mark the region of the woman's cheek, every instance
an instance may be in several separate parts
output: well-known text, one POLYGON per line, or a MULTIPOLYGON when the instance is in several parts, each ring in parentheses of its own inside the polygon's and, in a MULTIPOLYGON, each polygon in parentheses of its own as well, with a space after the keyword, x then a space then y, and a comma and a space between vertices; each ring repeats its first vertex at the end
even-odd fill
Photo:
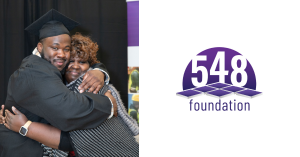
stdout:
POLYGON ((70 63, 69 62, 68 69, 67 70, 74 64, 70 63))
POLYGON ((83 72, 87 72, 88 68, 89 70, 89 65, 87 65, 89 64, 85 65, 81 68, 83 72))

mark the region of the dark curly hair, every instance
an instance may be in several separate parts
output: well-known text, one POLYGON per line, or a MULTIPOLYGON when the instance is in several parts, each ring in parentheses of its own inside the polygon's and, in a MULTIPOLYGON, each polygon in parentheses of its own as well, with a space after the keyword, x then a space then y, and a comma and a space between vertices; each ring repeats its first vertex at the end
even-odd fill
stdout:
POLYGON ((78 57, 89 62, 90 66, 101 62, 97 60, 97 57, 98 45, 97 43, 92 41, 89 36, 84 36, 77 32, 76 34, 71 37, 71 45, 72 49, 70 54, 71 56, 71 58, 76 57, 78 57))

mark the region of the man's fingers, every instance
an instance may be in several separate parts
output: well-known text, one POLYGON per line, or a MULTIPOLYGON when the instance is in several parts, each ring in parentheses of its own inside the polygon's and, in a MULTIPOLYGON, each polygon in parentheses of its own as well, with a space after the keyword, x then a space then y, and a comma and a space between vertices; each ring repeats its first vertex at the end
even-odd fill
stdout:
POLYGON ((97 84, 95 83, 89 88, 88 92, 92 92, 97 88, 97 84))
POLYGON ((100 71, 96 70, 90 70, 84 75, 83 80, 83 81, 79 87, 80 93, 81 93, 89 89, 88 93, 89 92, 91 92, 98 93, 102 87, 103 87, 104 83, 103 79, 100 78, 104 78, 105 75, 100 71), (100 89, 99 87, 98 85, 100 85, 100 89))
POLYGON ((92 87, 93 83, 94 84, 96 83, 89 81, 91 82, 87 82, 83 88, 81 89, 81 93, 92 87))
POLYGON ((83 78, 83 81, 85 81, 86 77, 87 79, 89 75, 89 71, 87 72, 86 73, 83 78))
POLYGON ((85 79, 80 86, 81 86, 80 91, 80 93, 82 93, 88 89, 90 87, 92 87, 90 86, 96 82, 92 82, 92 78, 90 77, 89 77, 85 79))
POLYGON ((9 125, 6 123, 4 123, 4 126, 9 129, 10 129, 9 125))
POLYGON ((78 88, 78 89, 82 89, 85 85, 87 83, 86 78, 88 77, 88 73, 86 73, 83 78, 83 82, 81 84, 78 88))
POLYGON ((92 88, 93 85, 95 85, 95 89, 97 87, 96 84, 100 84, 96 82, 95 79, 93 79, 90 77, 86 79, 87 83, 86 82, 85 87, 84 85, 82 90, 86 91, 87 89, 92 88))
POLYGON ((15 115, 18 115, 22 113, 13 106, 12 108, 12 112, 13 111, 15 115))
POLYGON ((100 91, 101 87, 101 85, 98 85, 96 89, 95 89, 93 93, 96 94, 100 91))

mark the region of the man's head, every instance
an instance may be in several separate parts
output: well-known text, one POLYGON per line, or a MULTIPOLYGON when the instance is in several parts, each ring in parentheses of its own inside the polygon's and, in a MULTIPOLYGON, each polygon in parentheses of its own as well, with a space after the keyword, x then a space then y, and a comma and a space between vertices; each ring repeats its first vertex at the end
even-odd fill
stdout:
POLYGON ((38 19, 28 26, 25 30, 35 35, 39 36, 40 41, 37 46, 37 49, 43 58, 48 61, 56 67, 61 71, 62 71, 68 62, 70 57, 71 39, 69 35, 70 31, 80 24, 57 11, 53 9, 49 11, 38 19))
POLYGON ((62 71, 69 61, 70 57, 71 45, 71 39, 69 35, 67 34, 60 34, 62 35, 53 36, 42 39, 37 45, 37 49, 41 55, 42 58, 48 61, 56 67, 57 67, 59 71, 62 71))

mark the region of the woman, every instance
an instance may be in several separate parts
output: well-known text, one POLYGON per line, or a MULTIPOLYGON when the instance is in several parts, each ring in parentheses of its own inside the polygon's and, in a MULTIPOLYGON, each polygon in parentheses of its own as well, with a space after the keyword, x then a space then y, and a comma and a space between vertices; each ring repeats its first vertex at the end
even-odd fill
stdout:
MULTIPOLYGON (((137 123, 128 115, 117 91, 112 85, 105 85, 98 94, 104 94, 108 90, 110 90, 112 95, 116 98, 118 106, 118 116, 107 120, 97 127, 92 129, 80 130, 76 130, 68 132, 64 132, 52 126, 40 123, 33 122, 29 127, 28 132, 26 136, 41 143, 44 150, 44 156, 68 156, 68 152, 58 150, 58 148, 62 150, 69 151, 74 150, 76 156, 138 156, 139 145, 133 136, 139 135, 139 131, 137 123), (30 130, 34 130, 35 134, 31 133, 30 130)), ((96 57, 98 49, 98 45, 96 43, 92 42, 90 38, 85 37, 78 33, 72 36, 72 49, 70 61, 64 77, 68 88, 76 93, 79 93, 78 86, 82 83, 82 78, 87 71, 90 70, 90 66, 99 62, 96 57)), ((14 115, 8 111, 6 111, 5 124, 6 127, 16 132, 27 122, 27 118, 15 108, 12 108, 16 115, 14 115)))

